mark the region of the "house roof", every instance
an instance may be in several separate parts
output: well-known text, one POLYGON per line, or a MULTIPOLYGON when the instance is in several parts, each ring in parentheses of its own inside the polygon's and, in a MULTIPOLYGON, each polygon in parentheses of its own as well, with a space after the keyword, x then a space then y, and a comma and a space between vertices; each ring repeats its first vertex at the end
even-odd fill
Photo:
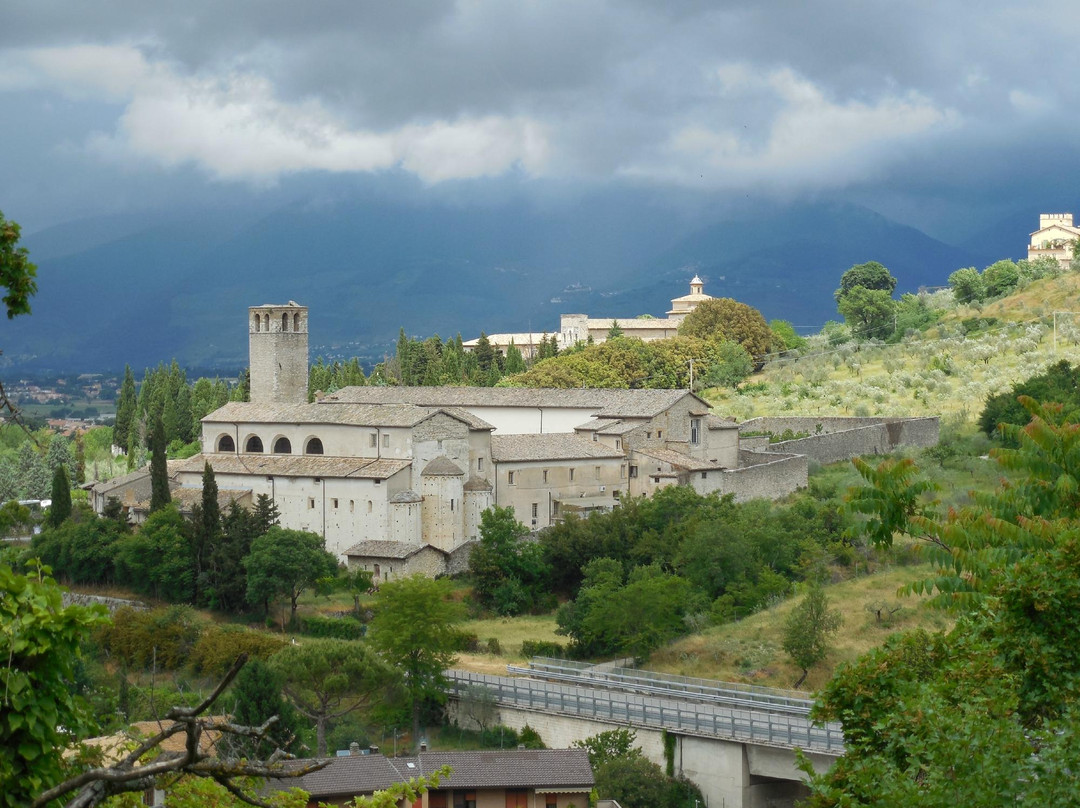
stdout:
POLYGON ((706 416, 706 427, 711 430, 734 429, 739 430, 739 424, 731 420, 710 414, 706 416))
MULTIPOLYGON (((670 449, 649 447, 634 450, 636 455, 643 455, 669 464, 674 467, 694 471, 701 471, 724 468, 715 461, 701 460, 692 457, 670 449)), ((650 473, 649 476, 656 476, 656 473, 650 473)))
MULTIPOLYGON (((202 498, 202 488, 193 488, 177 487, 170 490, 171 501, 175 504, 182 513, 189 513, 195 504, 201 504, 202 498)), ((223 513, 233 502, 239 503, 246 499, 250 499, 253 492, 249 489, 219 489, 217 497, 219 507, 223 513)), ((139 501, 134 506, 136 510, 150 510, 150 499, 139 501)))
POLYGON ((546 434, 492 435, 491 442, 492 460, 498 462, 620 458, 624 457, 622 452, 572 433, 544 433, 546 434))
POLYGON ((103 495, 133 483, 136 483, 144 479, 149 481, 149 468, 148 466, 126 474, 111 479, 96 483, 92 489, 95 493, 103 494, 103 495))
POLYGON ((409 460, 365 458, 348 458, 306 455, 302 456, 287 455, 231 454, 200 454, 188 459, 178 470, 185 472, 202 472, 205 461, 209 461, 216 474, 236 474, 293 477, 321 477, 336 478, 387 479, 412 464, 409 460))
POLYGON ((451 407, 423 407, 408 403, 371 403, 339 402, 328 396, 317 402, 308 404, 230 402, 201 419, 205 423, 270 423, 323 424, 382 427, 412 427, 428 419, 440 411, 476 429, 493 429, 491 425, 471 414, 451 407))
POLYGON ((428 547, 439 552, 444 552, 433 545, 421 544, 412 544, 394 541, 376 540, 366 540, 357 543, 345 551, 345 555, 349 557, 381 558, 392 559, 405 559, 428 547))
POLYGON ((364 386, 344 388, 322 399, 316 406, 341 403, 378 405, 407 404, 428 407, 507 407, 588 409, 604 418, 652 417, 668 409, 687 395, 708 411, 708 403, 686 390, 633 390, 589 388, 583 389, 531 388, 439 387, 392 387, 364 386))
POLYGON ((492 491, 493 487, 490 481, 479 477, 473 476, 463 485, 463 490, 467 492, 470 491, 492 491))
MULTIPOLYGON (((596 782, 585 749, 545 749, 466 752, 428 752, 405 758, 387 758, 381 755, 355 755, 333 758, 325 768, 294 779, 271 781, 271 786, 280 789, 298 787, 309 793, 311 799, 320 800, 335 796, 367 794, 416 777, 428 775, 444 766, 449 766, 453 773, 442 783, 451 789, 530 788, 546 790, 589 791, 596 782)), ((289 763, 294 766, 308 761, 298 761, 289 763)))

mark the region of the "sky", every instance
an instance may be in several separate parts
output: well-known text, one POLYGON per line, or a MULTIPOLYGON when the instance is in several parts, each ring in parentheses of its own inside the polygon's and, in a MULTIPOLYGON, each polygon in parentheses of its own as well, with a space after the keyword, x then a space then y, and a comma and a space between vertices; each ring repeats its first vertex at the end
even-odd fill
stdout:
POLYGON ((463 0, 459 2, 243 0, 148 3, 143 0, 9 0, 0 11, 0 211, 24 224, 24 233, 81 217, 198 204, 243 204, 303 192, 345 179, 479 200, 510 183, 523 194, 579 193, 627 188, 701 199, 828 197, 858 202, 939 235, 1002 215, 1020 203, 1048 211, 1072 203, 1080 166, 1076 144, 1078 64, 1071 2, 920 1, 708 2, 701 0, 463 0))

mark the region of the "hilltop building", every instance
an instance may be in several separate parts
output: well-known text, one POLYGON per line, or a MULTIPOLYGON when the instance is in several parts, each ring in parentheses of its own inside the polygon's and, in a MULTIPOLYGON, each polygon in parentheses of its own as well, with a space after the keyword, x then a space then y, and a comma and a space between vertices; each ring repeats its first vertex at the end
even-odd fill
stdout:
MULTIPOLYGON (((807 484, 808 458, 816 449, 800 441, 798 453, 767 444, 750 451, 740 445, 740 426, 710 413, 708 403, 684 390, 549 389, 351 386, 307 403, 307 308, 292 302, 283 306, 258 306, 248 309, 251 402, 230 402, 202 419, 201 454, 169 464, 175 496, 182 504, 197 501, 205 462, 214 469, 221 499, 249 506, 261 494, 276 503, 282 526, 322 535, 329 551, 372 571, 379 581, 420 571, 431 575, 465 570, 472 541, 478 538, 481 512, 494 505, 512 508, 518 520, 533 530, 547 527, 569 515, 614 509, 623 496, 649 496, 667 485, 689 485, 700 493, 732 493, 737 500, 783 496, 807 484)), ((850 444, 859 453, 882 451, 913 433, 901 425, 884 425, 873 419, 854 419, 859 441, 846 444, 829 426, 817 428, 826 451, 842 454, 850 444)), ((146 510, 146 471, 94 486, 91 499, 100 513, 111 496, 122 500, 136 517, 146 510)))
MULTIPOLYGON (((714 299, 703 291, 704 282, 696 275, 691 281, 689 294, 671 300, 672 307, 665 318, 644 317, 626 318, 591 318, 585 314, 561 314, 559 330, 554 334, 560 351, 591 339, 595 344, 606 341, 613 324, 617 323, 625 336, 650 341, 676 336, 680 323, 703 301, 714 299)), ((505 354, 511 342, 520 350, 526 359, 533 357, 539 349, 540 340, 549 336, 545 333, 526 332, 487 335, 488 342, 497 350, 505 354)), ((479 339, 473 339, 463 343, 465 350, 474 350, 479 339)))
POLYGON ((1080 238, 1080 228, 1074 226, 1072 213, 1040 214, 1039 229, 1030 234, 1027 259, 1031 260, 1042 257, 1051 257, 1058 261, 1062 268, 1068 268, 1073 258, 1073 246, 1075 241, 1080 238))

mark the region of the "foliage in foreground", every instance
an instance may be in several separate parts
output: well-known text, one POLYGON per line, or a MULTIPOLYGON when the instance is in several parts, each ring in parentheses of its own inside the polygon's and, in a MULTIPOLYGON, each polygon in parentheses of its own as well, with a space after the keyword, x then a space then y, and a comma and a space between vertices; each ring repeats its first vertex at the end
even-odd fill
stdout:
POLYGON ((1019 448, 995 450, 998 461, 1020 479, 943 516, 916 498, 896 507, 918 480, 869 474, 870 485, 855 495, 861 511, 878 520, 878 541, 891 541, 890 527, 920 537, 939 572, 916 589, 935 592, 937 602, 961 612, 956 627, 947 633, 905 632, 838 673, 824 690, 814 712, 817 720, 841 720, 848 751, 828 773, 811 777, 813 808, 889 804, 918 806, 1073 804, 1076 792, 1074 764, 1080 751, 1080 718, 1075 709, 1080 690, 1080 567, 1080 425, 1066 419, 1060 406, 1040 406, 1029 399, 1024 402, 1033 419, 1027 427, 1011 431, 1019 448))

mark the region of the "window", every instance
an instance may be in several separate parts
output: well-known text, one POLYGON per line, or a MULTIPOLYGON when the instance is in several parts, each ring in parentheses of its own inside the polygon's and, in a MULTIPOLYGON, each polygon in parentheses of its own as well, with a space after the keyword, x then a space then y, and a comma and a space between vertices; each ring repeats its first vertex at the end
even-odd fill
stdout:
POLYGON ((651 431, 647 431, 646 433, 646 437, 647 439, 651 439, 652 437, 652 433, 651 431))
POLYGON ((235 444, 232 436, 226 434, 219 437, 217 449, 218 452, 235 452, 235 444))
POLYGON ((575 478, 575 469, 570 467, 569 472, 569 482, 573 482, 575 478))
POLYGON ((377 448, 377 433, 371 433, 369 437, 369 444, 370 448, 377 448))
POLYGON ((450 500, 450 510, 453 512, 455 509, 455 501, 452 497, 450 500))
POLYGON ((484 458, 480 456, 477 460, 477 468, 478 472, 482 472, 484 468, 484 458))
POLYGON ((701 418, 693 418, 690 422, 691 431, 690 434, 690 443, 697 446, 700 442, 700 438, 701 418))
POLYGON ((534 520, 538 517, 538 503, 533 502, 531 506, 531 515, 534 520))
POLYGON ((454 808, 476 808, 476 795, 475 791, 454 791, 454 808))
POLYGON ((350 513, 353 513, 355 504, 354 500, 350 500, 349 505, 349 509, 350 513))
POLYGON ((307 443, 305 453, 309 455, 323 455, 324 453, 323 445, 320 438, 315 437, 310 439, 307 443))
POLYGON ((559 510, 560 504, 558 500, 554 500, 553 503, 553 515, 557 517, 559 514, 559 510))
POLYGON ((621 439, 616 439, 615 442, 615 447, 617 450, 621 450, 621 439))
POLYGON ((299 313, 295 313, 293 317, 293 330, 299 333, 300 329, 300 317, 299 313))
POLYGON ((707 472, 703 471, 702 473, 701 471, 701 479, 707 479, 707 472))
POLYGON ((275 442, 273 448, 273 454, 291 454, 291 443, 287 437, 279 437, 275 442))
POLYGON ((263 445, 261 439, 257 436, 252 436, 248 438, 245 447, 245 452, 250 453, 263 453, 263 445))
POLYGON ((638 477, 638 467, 634 465, 630 465, 629 478, 634 479, 638 477))
POLYGON ((337 509, 339 505, 339 502, 337 498, 332 498, 332 507, 333 509, 337 509))
POLYGON ((367 502, 367 511, 368 513, 372 513, 373 509, 373 502, 369 499, 367 502))
POLYGON ((509 485, 515 485, 515 471, 509 471, 507 480, 509 485))
POLYGON ((260 333, 261 327, 261 319, 260 315, 256 314, 255 317, 255 331, 260 333))
POLYGON ((595 466, 594 469, 594 475, 596 479, 600 479, 601 477, 601 466, 595 466))
POLYGON ((549 473, 546 469, 542 471, 543 483, 545 483, 545 485, 548 481, 548 477, 549 473))
POLYGON ((289 319, 287 313, 282 313, 282 332, 288 332, 289 319))
POLYGON ((528 799, 529 791, 522 789, 507 789, 505 792, 505 804, 506 808, 529 808, 530 803, 528 799))
POLYGON ((545 798, 545 808, 559 808, 555 797, 550 795, 545 798))
POLYGON ((390 444, 390 434, 382 434, 382 444, 383 448, 389 448, 390 444))
POLYGON ((620 466, 620 479, 625 479, 627 474, 627 466, 624 464, 620 466))
POLYGON ((593 442, 597 442, 598 440, 598 433, 594 431, 593 433, 592 431, 592 438, 593 442))
POLYGON ((657 430, 657 437, 658 439, 662 439, 663 432, 661 431, 663 430, 657 430))
POLYGON ((314 509, 315 505, 315 499, 313 498, 309 498, 308 501, 308 508, 310 509, 314 509))

